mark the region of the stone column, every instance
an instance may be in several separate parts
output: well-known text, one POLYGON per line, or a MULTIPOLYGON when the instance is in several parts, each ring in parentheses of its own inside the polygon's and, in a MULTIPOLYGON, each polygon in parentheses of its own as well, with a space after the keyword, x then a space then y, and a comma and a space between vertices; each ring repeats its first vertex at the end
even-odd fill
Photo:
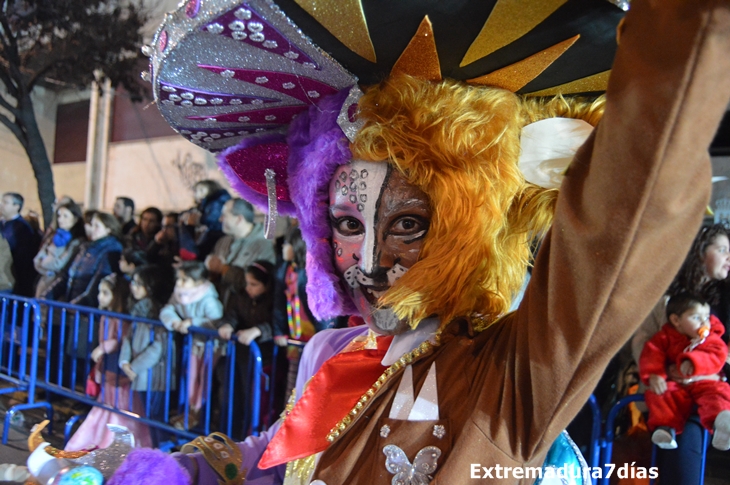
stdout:
POLYGON ((91 91, 87 151, 86 181, 85 192, 85 209, 99 209, 103 206, 106 188, 106 177, 110 130, 112 115, 112 102, 114 94, 110 81, 107 79, 100 83, 96 81, 92 83, 91 91))

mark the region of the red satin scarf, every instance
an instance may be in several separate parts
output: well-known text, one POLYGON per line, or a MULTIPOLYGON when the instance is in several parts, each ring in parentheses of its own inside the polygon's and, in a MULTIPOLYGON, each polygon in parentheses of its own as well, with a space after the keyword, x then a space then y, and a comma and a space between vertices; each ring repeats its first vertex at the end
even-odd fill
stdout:
POLYGON ((298 459, 307 457, 326 449, 330 445, 326 438, 333 427, 350 412, 360 398, 387 368, 380 364, 393 338, 391 337, 380 337, 377 339, 378 349, 369 350, 345 351, 327 360, 309 382, 303 394, 270 442, 257 466, 261 469, 266 469, 298 459))

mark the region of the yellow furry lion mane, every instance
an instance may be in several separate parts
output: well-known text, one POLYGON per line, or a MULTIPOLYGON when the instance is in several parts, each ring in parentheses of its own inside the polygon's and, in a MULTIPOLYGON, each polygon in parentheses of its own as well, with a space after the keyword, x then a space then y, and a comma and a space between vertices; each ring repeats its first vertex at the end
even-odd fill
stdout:
POLYGON ((457 317, 478 317, 480 330, 507 312, 524 279, 530 259, 530 242, 544 233, 551 222, 558 191, 544 189, 526 182, 518 167, 521 129, 527 124, 551 117, 579 118, 595 126, 603 113, 604 98, 593 100, 557 97, 550 99, 525 98, 505 90, 481 86, 472 86, 456 81, 429 82, 406 75, 396 75, 366 91, 359 103, 360 115, 367 122, 350 147, 354 158, 369 161, 387 160, 413 184, 430 196, 432 219, 417 262, 381 299, 379 304, 391 308, 414 328, 425 318, 437 314, 444 324, 457 317))

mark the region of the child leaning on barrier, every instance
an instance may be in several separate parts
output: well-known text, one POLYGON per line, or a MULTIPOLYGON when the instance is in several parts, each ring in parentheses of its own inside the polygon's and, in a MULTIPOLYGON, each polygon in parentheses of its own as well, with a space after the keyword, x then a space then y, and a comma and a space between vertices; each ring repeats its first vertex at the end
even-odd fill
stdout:
MULTIPOLYGON (((234 436, 246 436, 246 432, 241 411, 249 408, 249 387, 248 376, 249 346, 254 340, 260 348, 264 367, 270 363, 273 346, 272 316, 274 273, 273 265, 267 261, 258 260, 245 268, 245 287, 233 289, 226 303, 223 317, 217 324, 220 337, 227 340, 234 336, 239 345, 236 344, 234 401, 237 405, 233 407, 234 436)), ((222 390, 226 381, 220 373, 223 367, 219 365, 217 375, 222 390)), ((225 402, 221 395, 221 402, 225 402)))
MULTIPOLYGON (((120 371, 118 365, 121 342, 129 333, 129 325, 116 318, 101 317, 99 327, 99 345, 91 352, 91 358, 96 364, 93 378, 102 386, 98 399, 100 403, 120 410, 129 411, 139 415, 143 414, 142 403, 137 395, 131 396, 131 380, 120 371)), ((66 445, 66 451, 76 451, 95 448, 105 448, 111 444, 114 436, 105 425, 112 423, 124 426, 135 436, 135 442, 141 447, 150 447, 152 443, 148 426, 124 415, 99 407, 93 407, 87 417, 66 445)), ((99 309, 119 313, 124 313, 130 285, 120 276, 113 274, 101 280, 98 287, 98 295, 99 309)))
MULTIPOLYGON (((133 325, 131 333, 124 338, 120 353, 119 366, 132 382, 132 390, 138 391, 145 407, 147 417, 154 420, 162 421, 164 414, 164 398, 167 387, 166 365, 168 358, 168 332, 164 327, 137 321, 133 325)), ((130 286, 131 297, 129 313, 134 317, 140 317, 148 319, 157 319, 161 308, 169 298, 172 291, 172 279, 163 267, 151 265, 135 269, 130 286)), ((175 387, 174 369, 170 369, 170 386, 175 387)), ((175 363, 175 357, 169 359, 172 367, 175 363)), ((156 434, 153 430, 153 440, 157 446, 156 434)), ((174 356, 174 347, 169 350, 170 355, 174 356)))
POLYGON ((649 410, 648 427, 653 430, 652 441, 662 449, 676 449, 676 433, 681 433, 694 405, 697 405, 701 423, 707 430, 714 433, 712 443, 713 447, 722 450, 730 450, 730 385, 718 379, 718 375, 728 355, 728 346, 720 339, 724 331, 722 323, 710 314, 710 307, 703 298, 689 293, 680 293, 669 298, 666 310, 668 321, 656 335, 645 344, 640 358, 639 367, 641 378, 649 388, 645 394, 646 404, 649 410), (668 380, 669 366, 676 366, 680 379, 668 380))
MULTIPOLYGON (((168 304, 162 308, 159 317, 167 329, 187 334, 190 327, 206 327, 214 329, 213 321, 220 319, 223 315, 223 308, 214 285, 206 279, 208 274, 204 264, 197 261, 188 261, 182 263, 177 270, 177 277, 174 292, 168 304)), ((205 360, 205 343, 207 339, 201 336, 197 336, 192 339, 192 344, 189 351, 188 386, 187 393, 191 413, 189 424, 190 428, 198 421, 198 414, 201 408, 206 387, 207 366, 205 360)), ((217 358, 214 352, 212 366, 217 358)))

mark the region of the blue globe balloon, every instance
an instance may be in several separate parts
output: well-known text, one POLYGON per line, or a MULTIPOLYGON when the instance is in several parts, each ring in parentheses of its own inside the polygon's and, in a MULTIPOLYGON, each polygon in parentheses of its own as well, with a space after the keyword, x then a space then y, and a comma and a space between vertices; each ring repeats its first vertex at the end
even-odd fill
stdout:
POLYGON ((82 466, 70 470, 62 475, 58 485, 102 485, 104 481, 103 475, 95 468, 88 466, 82 466))

